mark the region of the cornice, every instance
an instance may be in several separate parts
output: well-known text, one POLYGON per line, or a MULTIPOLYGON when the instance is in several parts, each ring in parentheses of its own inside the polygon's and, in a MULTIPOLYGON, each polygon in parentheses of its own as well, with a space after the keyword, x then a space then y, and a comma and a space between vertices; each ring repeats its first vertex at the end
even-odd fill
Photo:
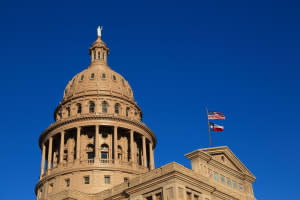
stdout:
POLYGON ((153 140, 153 145, 155 149, 156 143, 156 137, 154 133, 143 123, 135 120, 131 120, 126 118, 123 118, 119 116, 108 115, 98 114, 90 115, 92 114, 88 114, 86 115, 82 115, 77 117, 65 119, 65 120, 58 121, 52 124, 46 129, 42 132, 39 138, 39 145, 41 149, 41 144, 44 138, 49 132, 62 126, 68 124, 81 121, 98 120, 106 120, 123 122, 136 126, 144 130, 151 136, 153 140))
POLYGON ((208 162, 208 161, 212 159, 212 157, 208 154, 200 150, 195 150, 197 151, 194 151, 190 153, 185 154, 184 156, 191 160, 196 158, 200 158, 208 162))

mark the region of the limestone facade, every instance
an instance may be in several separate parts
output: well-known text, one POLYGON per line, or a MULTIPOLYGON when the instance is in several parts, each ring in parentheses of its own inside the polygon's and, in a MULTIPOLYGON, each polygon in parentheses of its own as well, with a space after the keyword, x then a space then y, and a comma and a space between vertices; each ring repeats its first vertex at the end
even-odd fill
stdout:
POLYGON ((202 200, 238 199, 243 200, 255 200, 252 185, 255 178, 250 172, 227 147, 217 147, 197 150, 185 155, 191 160, 192 170, 175 163, 171 163, 156 169, 154 165, 154 151, 156 143, 156 136, 142 121, 142 111, 134 100, 133 92, 129 84, 122 76, 111 69, 106 62, 109 50, 99 36, 90 48, 91 62, 88 68, 73 77, 65 89, 63 98, 53 113, 55 122, 42 132, 39 139, 39 144, 42 153, 40 179, 35 188, 37 200, 61 200, 65 199, 88 200, 202 200))

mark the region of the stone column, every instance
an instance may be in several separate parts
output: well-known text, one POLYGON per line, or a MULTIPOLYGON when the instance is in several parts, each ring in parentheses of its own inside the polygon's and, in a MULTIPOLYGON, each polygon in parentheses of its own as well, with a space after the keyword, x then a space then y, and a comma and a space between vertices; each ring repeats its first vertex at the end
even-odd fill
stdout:
POLYGON ((62 131, 61 134, 60 145, 60 149, 59 160, 60 158, 59 163, 60 164, 64 163, 63 162, 64 148, 64 139, 65 131, 62 131))
POLYGON ((49 138, 48 153, 48 157, 47 166, 47 170, 51 169, 52 157, 52 151, 53 137, 51 137, 49 138))
POLYGON ((41 167, 41 171, 40 180, 42 176, 43 176, 45 168, 45 152, 46 154, 45 150, 46 152, 46 148, 45 144, 42 144, 42 154, 41 167))
POLYGON ((100 149, 99 138, 99 125, 96 125, 95 128, 95 160, 98 162, 100 158, 100 154, 99 147, 100 149))
POLYGON ((134 131, 132 130, 130 130, 130 161, 133 162, 134 162, 134 131))
POLYGON ((113 149, 114 155, 114 159, 116 162, 117 158, 117 149, 118 143, 117 145, 118 136, 117 131, 118 127, 116 126, 114 126, 114 134, 113 139, 114 143, 113 141, 114 145, 114 151, 113 149))
POLYGON ((76 148, 76 161, 79 162, 80 160, 80 150, 81 146, 80 148, 81 140, 81 127, 77 127, 77 133, 76 148))
POLYGON ((147 163, 146 150, 146 139, 144 135, 142 135, 142 142, 143 156, 143 166, 146 167, 147 167, 147 163))
POLYGON ((154 155, 153 146, 152 142, 149 142, 149 147, 150 161, 150 170, 153 170, 154 168, 154 155))

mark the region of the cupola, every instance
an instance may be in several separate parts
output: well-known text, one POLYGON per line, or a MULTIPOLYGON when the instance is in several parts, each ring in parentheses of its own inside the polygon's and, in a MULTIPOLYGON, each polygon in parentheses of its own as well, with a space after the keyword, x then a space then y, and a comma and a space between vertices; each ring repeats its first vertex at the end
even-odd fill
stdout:
POLYGON ((109 48, 107 48, 105 43, 101 40, 101 34, 103 27, 101 27, 99 26, 97 30, 97 40, 93 43, 91 48, 88 50, 90 50, 89 52, 91 56, 91 66, 99 64, 107 64, 107 57, 109 50, 109 48))

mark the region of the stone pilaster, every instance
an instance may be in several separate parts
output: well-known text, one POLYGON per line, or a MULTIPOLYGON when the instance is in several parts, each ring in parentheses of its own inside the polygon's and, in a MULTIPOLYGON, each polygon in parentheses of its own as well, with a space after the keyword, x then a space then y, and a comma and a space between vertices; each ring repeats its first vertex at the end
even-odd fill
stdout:
POLYGON ((143 157, 143 166, 146 167, 147 167, 147 163, 146 148, 146 139, 144 135, 142 135, 142 143, 143 157))
POLYGON ((52 156, 52 151, 53 137, 50 137, 49 140, 48 151, 48 155, 47 168, 47 172, 50 168, 51 170, 52 156))
POLYGON ((41 165, 41 169, 40 180, 42 176, 43 176, 45 168, 45 159, 46 147, 44 143, 42 146, 42 158, 41 165))
POLYGON ((153 146, 152 142, 149 142, 149 147, 150 161, 150 170, 153 170, 155 168, 154 161, 154 153, 153 146))
POLYGON ((61 132, 60 147, 59 162, 59 164, 62 164, 63 162, 64 148, 64 138, 65 132, 63 131, 61 132))
POLYGON ((133 162, 134 162, 134 131, 132 130, 130 130, 130 161, 133 162))
POLYGON ((117 153, 118 141, 117 143, 118 137, 117 131, 118 127, 116 126, 114 126, 114 133, 113 140, 114 152, 113 150, 114 154, 114 159, 116 162, 117 158, 117 153))
POLYGON ((99 138, 99 125, 96 125, 95 128, 95 159, 97 163, 100 159, 100 145, 99 141, 100 143, 99 138))
POLYGON ((80 150, 81 146, 80 148, 81 140, 81 127, 77 127, 77 131, 76 146, 76 161, 79 162, 80 160, 80 150))

